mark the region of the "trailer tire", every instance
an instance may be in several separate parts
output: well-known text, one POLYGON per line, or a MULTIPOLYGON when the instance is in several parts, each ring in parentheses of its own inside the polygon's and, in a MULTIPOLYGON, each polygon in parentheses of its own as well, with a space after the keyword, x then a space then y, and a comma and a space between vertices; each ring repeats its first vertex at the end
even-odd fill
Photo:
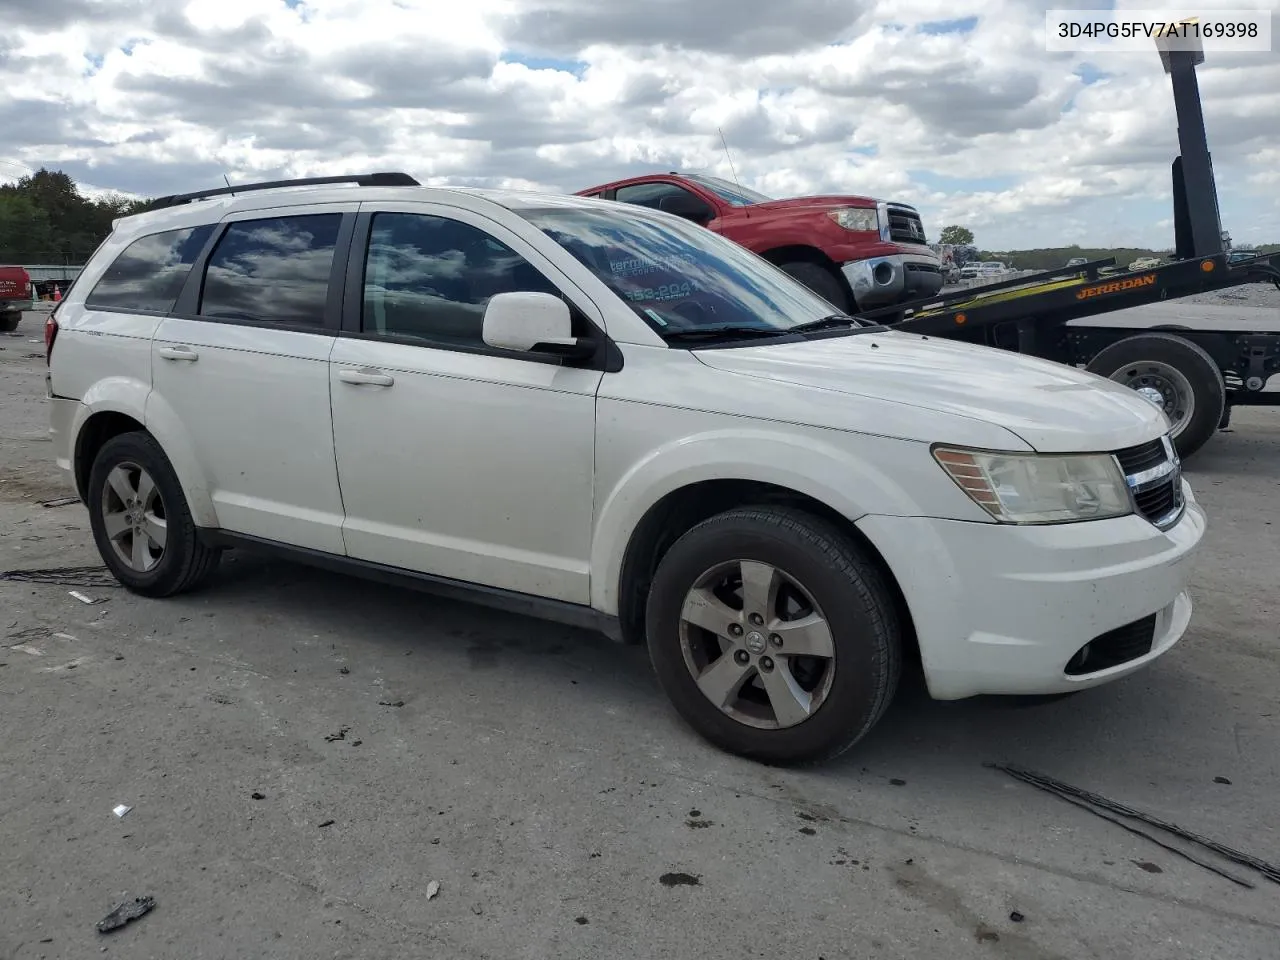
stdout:
POLYGON ((1173 424, 1172 438, 1179 456, 1185 459, 1201 448, 1212 436, 1222 423, 1226 406, 1226 387, 1221 371, 1210 355, 1196 343, 1171 333, 1145 332, 1121 340, 1103 349, 1087 364, 1087 370, 1137 390, 1154 403, 1157 395, 1163 397, 1163 409, 1173 424))
POLYGON ((8 333, 16 330, 21 321, 22 312, 6 312, 0 314, 0 332, 8 333))

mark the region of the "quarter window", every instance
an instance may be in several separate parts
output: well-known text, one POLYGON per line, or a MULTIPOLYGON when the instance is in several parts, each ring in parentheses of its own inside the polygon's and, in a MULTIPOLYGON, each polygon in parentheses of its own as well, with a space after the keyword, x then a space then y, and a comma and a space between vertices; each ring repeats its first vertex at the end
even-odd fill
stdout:
POLYGON ((507 292, 541 292, 560 295, 555 286, 523 257, 482 230, 462 222, 438 216, 387 212, 373 216, 363 287, 363 330, 374 335, 420 339, 447 346, 484 347, 482 329, 485 306, 492 295, 507 292))
POLYGON ((230 224, 210 256, 201 299, 200 314, 212 318, 261 322, 290 326, 314 327, 323 325, 329 283, 342 213, 330 213, 238 221, 230 224))
POLYGON ((173 307, 191 268, 211 234, 214 225, 200 225, 145 236, 133 241, 115 259, 88 295, 85 305, 91 309, 133 311, 151 313, 168 313, 173 307))

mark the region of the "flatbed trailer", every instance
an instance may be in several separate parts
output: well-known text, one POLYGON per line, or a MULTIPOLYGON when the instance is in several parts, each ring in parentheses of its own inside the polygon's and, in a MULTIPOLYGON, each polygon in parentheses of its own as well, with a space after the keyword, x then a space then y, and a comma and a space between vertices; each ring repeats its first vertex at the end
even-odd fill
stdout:
POLYGON ((1133 388, 1166 411, 1179 455, 1188 458, 1229 422, 1233 406, 1280 406, 1280 393, 1264 391, 1271 376, 1280 371, 1280 310, 1268 311, 1270 322, 1255 322, 1260 310, 1254 307, 1254 322, 1231 323, 1230 316, 1197 326, 1190 308, 1174 321, 1142 326, 1140 307, 1256 282, 1280 285, 1280 252, 1232 262, 1222 228, 1195 72, 1203 52, 1163 49, 1160 54, 1172 78, 1181 152, 1173 163, 1175 260, 1147 270, 1104 272, 1116 264, 1110 258, 857 314, 861 318, 901 330, 986 345, 1085 368, 1133 388), (1100 316, 1125 310, 1124 322, 1109 323, 1100 316))

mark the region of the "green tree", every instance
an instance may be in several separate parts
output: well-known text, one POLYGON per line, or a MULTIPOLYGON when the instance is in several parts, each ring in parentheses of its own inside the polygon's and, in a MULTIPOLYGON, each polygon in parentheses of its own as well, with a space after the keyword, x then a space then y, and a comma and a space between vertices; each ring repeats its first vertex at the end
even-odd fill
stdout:
POLYGON ((32 263, 46 262, 76 264, 83 263, 110 232, 115 219, 142 211, 149 203, 112 194, 93 200, 81 195, 74 181, 64 172, 42 169, 12 184, 0 187, 0 259, 7 262, 32 263))
POLYGON ((47 214, 28 196, 17 193, 0 193, 0 263, 28 263, 60 258, 54 230, 47 214))
POLYGON ((971 245, 975 239, 972 231, 962 225, 948 225, 942 231, 940 237, 940 243, 958 246, 971 245))

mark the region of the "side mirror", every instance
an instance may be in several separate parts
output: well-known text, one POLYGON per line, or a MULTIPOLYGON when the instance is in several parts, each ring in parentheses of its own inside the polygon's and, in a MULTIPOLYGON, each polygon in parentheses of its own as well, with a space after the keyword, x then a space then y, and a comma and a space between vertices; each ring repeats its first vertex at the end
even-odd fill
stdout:
POLYGON ((571 316, 568 306, 557 296, 539 292, 510 292, 493 295, 488 301, 483 318, 482 336, 486 346, 528 353, 543 354, 579 360, 595 353, 596 346, 592 339, 573 337, 571 316))
POLYGON ((706 223, 714 218, 714 212, 711 207, 699 198, 691 194, 681 192, 663 196, 659 201, 658 210, 679 216, 700 224, 706 223))

